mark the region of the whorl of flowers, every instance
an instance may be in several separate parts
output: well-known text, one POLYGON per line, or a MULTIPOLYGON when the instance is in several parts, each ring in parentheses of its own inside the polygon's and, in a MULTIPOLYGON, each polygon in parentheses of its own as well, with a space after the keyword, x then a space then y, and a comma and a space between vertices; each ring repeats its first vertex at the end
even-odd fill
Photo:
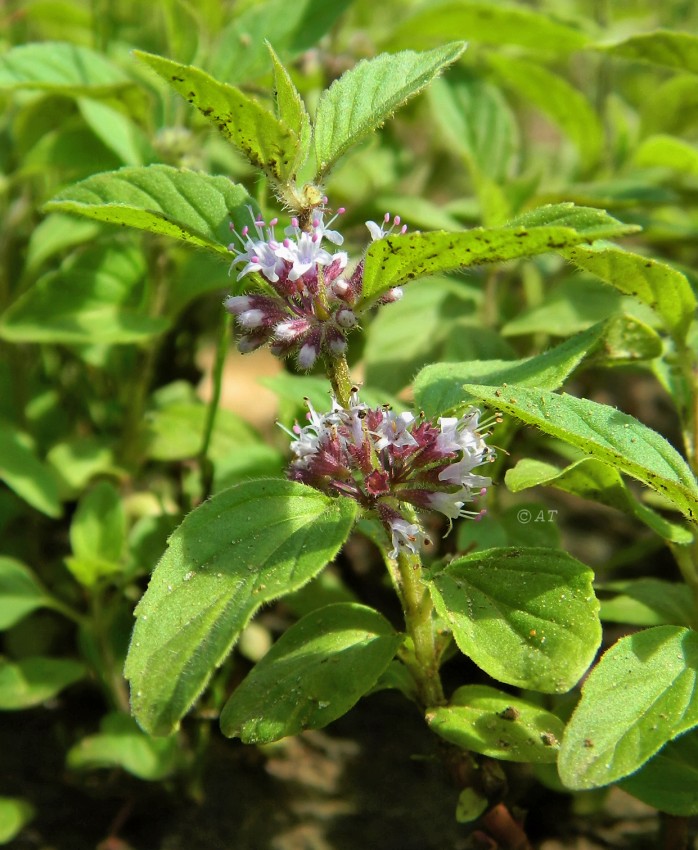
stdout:
MULTIPOLYGON (((245 226, 239 234, 231 223, 235 239, 228 247, 235 256, 230 268, 242 266, 237 276, 238 280, 255 271, 269 284, 270 291, 231 296, 225 302, 225 308, 234 315, 240 332, 238 347, 243 354, 270 343, 272 353, 284 357, 294 354, 301 369, 310 369, 320 355, 339 356, 347 349, 346 334, 359 323, 354 307, 362 294, 363 262, 359 263, 350 276, 345 276, 348 258, 345 251, 330 252, 323 245, 323 240, 338 246, 343 244, 343 235, 329 227, 345 210, 341 207, 332 219, 325 224, 323 210, 316 209, 309 230, 302 230, 294 217, 281 240, 276 234, 277 218, 266 223, 260 218, 255 218, 251 208, 252 228, 245 226)), ((370 221, 366 223, 373 241, 382 238, 401 225, 397 215, 391 223, 387 213, 382 225, 370 221)), ((381 300, 385 303, 398 300, 402 295, 400 288, 393 288, 381 300)), ((404 234, 406 227, 402 226, 399 231, 404 234)))
POLYGON ((486 511, 466 509, 466 505, 484 495, 492 479, 475 473, 474 469, 494 458, 494 451, 486 444, 483 430, 499 419, 498 415, 488 423, 480 423, 480 411, 473 407, 460 417, 440 417, 435 424, 409 412, 395 413, 389 407, 371 408, 358 400, 358 393, 353 391, 349 408, 345 409, 334 403, 331 412, 318 414, 308 401, 308 424, 303 427, 296 425, 292 433, 291 449, 294 456, 289 469, 289 477, 328 493, 351 497, 364 507, 374 511, 381 520, 392 541, 391 557, 396 557, 401 550, 415 553, 426 537, 423 528, 404 516, 401 503, 409 503, 416 508, 437 511, 452 520, 458 517, 480 518, 486 511))

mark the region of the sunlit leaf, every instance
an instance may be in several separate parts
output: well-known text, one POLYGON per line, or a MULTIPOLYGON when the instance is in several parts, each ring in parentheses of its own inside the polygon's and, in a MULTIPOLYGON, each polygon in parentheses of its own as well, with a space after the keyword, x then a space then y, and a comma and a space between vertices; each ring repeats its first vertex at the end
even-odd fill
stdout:
POLYGON ((352 603, 337 603, 313 611, 285 632, 233 693, 221 713, 221 728, 227 737, 240 737, 245 743, 265 743, 296 734, 304 729, 321 728, 347 712, 376 682, 393 658, 402 640, 380 613, 368 607, 352 603))
POLYGON ((387 119, 404 103, 419 92, 440 72, 459 57, 465 48, 463 42, 455 42, 424 53, 405 51, 395 54, 382 54, 372 59, 362 61, 335 81, 321 96, 317 107, 314 131, 314 141, 318 172, 318 179, 322 179, 339 157, 387 119))
POLYGON ((442 570, 434 573, 429 582, 437 611, 452 631, 459 649, 490 675, 498 681, 548 693, 567 691, 576 683, 591 663, 601 640, 601 628, 598 616, 598 603, 592 591, 592 571, 564 552, 554 549, 513 547, 487 550, 453 560, 442 570))
POLYGON ((633 773, 672 739, 698 725, 698 704, 694 698, 698 676, 698 635, 690 630, 673 626, 658 626, 623 638, 604 654, 584 684, 581 699, 565 731, 558 765, 561 778, 566 786, 576 789, 597 787, 609 784, 633 773))
POLYGON ((131 682, 132 710, 141 727, 152 734, 169 734, 202 691, 216 667, 225 659, 243 628, 261 605, 302 586, 334 558, 350 531, 356 511, 355 503, 345 499, 333 499, 302 485, 282 480, 257 480, 240 484, 220 493, 194 510, 169 539, 169 548, 154 571, 149 588, 136 609, 137 618, 125 671, 131 682))
POLYGON ((638 479, 671 501, 677 509, 690 519, 698 519, 698 486, 694 475, 686 462, 666 439, 634 418, 610 406, 564 394, 560 395, 543 390, 537 390, 520 387, 493 387, 466 385, 465 390, 482 401, 528 424, 533 424, 545 433, 555 436, 582 449, 586 453, 638 479))
POLYGON ((448 706, 431 709, 427 712, 427 720, 431 729, 439 736, 464 749, 502 760, 529 763, 552 763, 556 761, 564 726, 563 722, 557 716, 534 704, 484 685, 466 685, 455 690, 448 706))

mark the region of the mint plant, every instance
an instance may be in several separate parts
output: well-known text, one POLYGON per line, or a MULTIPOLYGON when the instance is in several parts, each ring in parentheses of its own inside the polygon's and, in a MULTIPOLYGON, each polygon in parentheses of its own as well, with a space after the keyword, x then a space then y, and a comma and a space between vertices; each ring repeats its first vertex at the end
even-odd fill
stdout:
MULTIPOLYGON (((198 794, 208 731, 181 732, 189 714, 218 721, 224 736, 259 746, 329 725, 375 691, 396 689, 422 714, 453 783, 455 815, 503 846, 531 846, 519 821, 506 763, 524 763, 544 786, 573 793, 617 785, 670 817, 698 814, 694 769, 698 611, 695 292, 692 249, 663 205, 675 200, 653 168, 695 172, 693 145, 673 135, 697 67, 698 39, 662 30, 609 43, 529 9, 466 2, 412 10, 376 55, 339 74, 309 110, 297 86, 300 76, 274 52, 283 35, 250 58, 250 68, 271 68, 272 91, 253 96, 220 54, 207 68, 137 50, 139 85, 97 53, 66 44, 18 46, 3 59, 0 85, 73 99, 80 118, 118 161, 97 170, 75 162, 53 181, 41 223, 28 239, 26 286, 5 280, 0 335, 29 386, 20 419, 5 410, 2 471, 13 510, 38 512, 58 522, 72 501, 61 582, 25 563, 41 563, 45 546, 12 547, 0 563, 0 627, 9 631, 45 608, 80 635, 80 657, 55 657, 42 642, 38 653, 1 662, 0 709, 33 707, 90 677, 110 709, 96 731, 71 745, 66 764, 75 770, 117 765, 145 780, 185 774, 198 794), (361 223, 334 176, 369 148, 375 131, 423 90, 431 122, 470 183, 477 208, 442 210, 416 196, 396 196, 395 216, 369 204, 372 217, 361 223), (628 123, 607 91, 598 94, 616 148, 604 150, 604 125, 584 94, 540 60, 481 46, 493 43, 592 53, 600 66, 637 60, 663 69, 666 100, 643 108, 643 137, 631 155, 641 177, 614 174, 628 123), (313 592, 353 536, 371 541, 403 618, 356 600, 314 602, 231 689, 233 650, 264 606, 313 592), (684 583, 649 577, 609 578, 563 548, 550 517, 557 498, 572 513, 580 498, 626 514, 642 545, 667 550, 684 583), (162 102, 223 135, 215 156, 241 179, 203 172, 192 143, 187 166, 165 135, 159 152, 113 103, 157 80, 180 99, 162 102), (265 348, 285 365, 272 384, 286 401, 277 435, 266 440, 219 404, 231 335, 243 357, 265 348), (219 323, 211 400, 204 406, 180 380, 154 387, 169 331, 202 293, 219 323), (542 190, 542 172, 511 173, 518 124, 500 89, 531 101, 575 143, 577 181, 542 190), (596 374, 611 381, 622 370, 649 373, 671 403, 676 440, 614 406, 586 396, 596 374), (66 346, 68 352, 21 365, 20 344, 66 346), (60 420, 55 378, 81 425, 75 432, 60 420), (515 496, 535 486, 559 491, 549 504, 515 496), (95 379, 87 396, 70 383, 71 368, 95 379), (471 28, 476 44, 472 64, 465 43, 445 38, 471 28), (63 82, 42 71, 50 57, 62 67, 63 82), (602 623, 621 623, 623 635, 611 643, 602 623), (61 263, 32 281, 37 269, 63 251, 61 263), (180 462, 179 478, 161 470, 180 462)), ((25 799, 6 797, 3 804, 18 829, 35 811, 25 799)), ((6 382, 17 398, 25 389, 8 368, 6 382)))

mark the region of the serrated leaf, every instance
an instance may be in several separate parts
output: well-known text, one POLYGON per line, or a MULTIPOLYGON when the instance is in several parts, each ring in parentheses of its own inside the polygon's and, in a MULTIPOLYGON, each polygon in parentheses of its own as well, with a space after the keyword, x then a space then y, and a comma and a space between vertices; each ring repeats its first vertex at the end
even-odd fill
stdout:
POLYGON ((20 562, 12 558, 0 556, 0 631, 10 628, 33 611, 47 604, 47 600, 45 592, 30 569, 20 562))
POLYGON ((13 491, 34 508, 47 515, 55 518, 61 516, 62 509, 58 496, 57 482, 51 471, 37 456, 30 438, 8 421, 0 419, 0 444, 2 448, 0 455, 0 477, 13 491))
POLYGON ((581 699, 567 726, 562 743, 558 767, 562 781, 570 789, 583 789, 604 786, 633 773, 672 739, 698 725, 698 704, 694 698, 698 676, 698 635, 690 630, 673 626, 659 626, 623 638, 604 654, 584 684, 581 699))
POLYGON ((275 101, 277 114, 281 122, 292 130, 299 141, 296 158, 291 171, 295 174, 303 166, 309 154, 312 135, 310 119, 306 107, 287 70, 283 65, 270 45, 267 45, 271 56, 273 67, 275 101))
POLYGON ((603 340, 610 323, 606 322, 597 324, 539 355, 519 360, 487 360, 459 363, 434 363, 421 370, 414 380, 414 392, 416 405, 431 417, 461 410, 469 403, 469 398, 462 388, 465 383, 477 380, 494 385, 505 383, 553 390, 559 388, 575 369, 603 340))
POLYGON ((583 48, 589 41, 588 35, 555 19, 549 12, 545 13, 510 3, 500 2, 494 4, 480 0, 448 0, 440 3, 425 3, 406 19, 391 33, 390 44, 402 47, 427 44, 456 36, 487 44, 515 44, 542 52, 563 54, 583 48))
POLYGON ((591 49, 605 52, 617 57, 630 60, 646 62, 698 74, 698 37, 688 32, 657 30, 653 32, 637 34, 617 43, 608 45, 600 44, 590 45, 591 49))
POLYGON ((33 805, 27 801, 21 798, 0 796, 0 844, 5 844, 12 840, 22 829, 25 825, 31 821, 35 815, 35 809, 33 805))
POLYGON ((57 695, 60 691, 83 678, 86 673, 84 666, 78 662, 71 659, 64 659, 37 657, 32 657, 13 663, 0 658, 0 710, 19 710, 35 706, 57 695))
POLYGON ((262 604, 301 587, 332 560, 350 532, 356 514, 356 504, 346 499, 331 499, 310 488, 285 480, 258 480, 237 485, 213 497, 190 514, 169 539, 169 548, 154 571, 148 590, 136 609, 137 618, 125 670, 132 687, 132 710, 141 727, 152 734, 169 734, 200 694, 212 674, 232 648, 240 632, 262 604))
POLYGON ((578 246, 563 252, 564 256, 578 267, 594 274, 624 294, 636 297, 656 311, 662 318, 669 332, 680 341, 684 339, 695 312, 697 304, 695 295, 684 274, 661 262, 611 246, 600 245, 596 246, 578 246))
POLYGON ((7 51, 0 59, 0 88, 16 88, 64 91, 71 95, 102 93, 120 89, 133 84, 125 74, 102 55, 84 46, 60 42, 44 42, 16 46, 7 51))
POLYGON ((570 138, 577 148, 581 162, 588 168, 596 163, 601 153, 604 143, 603 128, 597 114, 583 93, 571 85, 562 77, 549 71, 538 63, 493 52, 487 55, 487 61, 500 82, 511 89, 521 98, 530 102, 539 109, 570 138))
POLYGON ((333 165, 352 145, 356 144, 393 114, 395 110, 422 90, 433 78, 462 54, 466 44, 455 42, 426 52, 405 51, 395 54, 382 54, 370 60, 363 60, 333 83, 321 96, 317 107, 314 130, 314 145, 318 170, 317 179, 321 181, 333 165))
POLYGON ((687 517, 695 521, 698 517, 698 485, 692 472, 683 458, 663 437, 634 418, 610 406, 564 394, 560 395, 545 391, 516 387, 493 388, 480 385, 466 385, 465 390, 487 404, 582 449, 586 453, 641 481, 671 501, 676 508, 687 517))
POLYGON ((134 51, 135 55, 149 66, 186 100, 194 106, 256 167, 260 168, 269 178, 278 183, 285 183, 295 178, 294 167, 300 153, 300 140, 291 129, 281 122, 267 109, 237 88, 218 81, 202 70, 142 51, 134 51))
POLYGON ((636 773, 619 783, 620 788, 661 812, 684 817, 698 814, 698 731, 692 731, 667 744, 636 773))
POLYGON ((686 141, 669 135, 657 134, 645 139, 636 150, 633 159, 636 166, 643 167, 654 167, 667 168, 693 176, 698 175, 698 148, 686 141))
POLYGON ((523 459, 513 468, 506 471, 505 480, 508 489, 515 492, 537 486, 552 486, 563 491, 604 504, 633 515, 661 537, 679 545, 689 545, 693 539, 691 532, 683 526, 670 522, 642 503, 632 494, 617 469, 594 458, 585 458, 561 470, 553 465, 532 459, 523 459))
POLYGON ((227 737, 239 737, 246 743, 268 743, 304 730, 322 728, 345 713, 373 686, 392 660, 402 640, 383 616, 371 608, 353 603, 336 603, 311 612, 285 632, 233 693, 221 713, 221 729, 227 737))
POLYGON ((91 177, 64 190, 44 206, 48 212, 70 212, 110 224, 123 225, 173 238, 229 257, 227 246, 230 236, 229 223, 249 224, 250 215, 245 204, 251 203, 245 189, 224 177, 211 176, 163 165, 153 165, 145 167, 129 167, 91 177))
POLYGON ((488 228, 476 228, 458 233, 432 232, 390 236, 374 241, 369 247, 365 259, 362 297, 357 307, 364 308, 386 291, 416 278, 481 264, 506 261, 562 249, 600 238, 610 238, 632 232, 638 228, 620 223, 603 211, 589 208, 577 208, 572 203, 547 206, 518 217, 504 227, 488 228))
POLYGON ((158 781, 173 773, 180 759, 180 742, 174 737, 163 739, 155 739, 145 734, 138 726, 132 717, 119 713, 110 713, 101 720, 99 733, 82 739, 68 751, 66 761, 68 768, 78 770, 89 770, 119 767, 144 780, 158 781))
POLYGON ((693 594, 687 585, 650 578, 643 578, 623 581, 607 582, 596 588, 602 592, 601 601, 601 620, 608 622, 616 622, 638 626, 672 625, 691 626, 695 616, 693 594), (613 595, 607 598, 607 593, 613 595))
POLYGON ((601 640, 601 628, 598 616, 598 604, 592 589, 593 574, 590 569, 562 551, 542 548, 501 548, 479 552, 454 560, 430 578, 429 584, 437 611, 452 631, 458 648, 492 677, 502 682, 548 693, 567 691, 576 683, 591 663, 601 640))
POLYGON ((448 706, 432 709, 427 712, 427 720, 431 729, 439 736, 464 749, 506 761, 530 763, 552 763, 556 761, 564 726, 560 718, 534 704, 484 685, 466 685, 455 690, 448 706))

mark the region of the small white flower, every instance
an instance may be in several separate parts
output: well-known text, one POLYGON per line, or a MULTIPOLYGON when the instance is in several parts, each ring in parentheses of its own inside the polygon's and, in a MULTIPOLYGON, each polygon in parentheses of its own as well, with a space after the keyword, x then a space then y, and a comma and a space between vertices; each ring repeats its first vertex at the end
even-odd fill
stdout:
POLYGON ((401 518, 390 519, 389 526, 390 526, 393 548, 389 553, 390 558, 397 558, 400 551, 408 551, 415 555, 420 545, 425 539, 425 533, 421 527, 401 518))
POLYGON ((390 445, 401 447, 417 446, 418 442, 407 429, 413 423, 415 418, 411 412, 405 412, 397 414, 389 410, 384 412, 383 420, 374 432, 378 439, 374 445, 378 451, 390 445))

